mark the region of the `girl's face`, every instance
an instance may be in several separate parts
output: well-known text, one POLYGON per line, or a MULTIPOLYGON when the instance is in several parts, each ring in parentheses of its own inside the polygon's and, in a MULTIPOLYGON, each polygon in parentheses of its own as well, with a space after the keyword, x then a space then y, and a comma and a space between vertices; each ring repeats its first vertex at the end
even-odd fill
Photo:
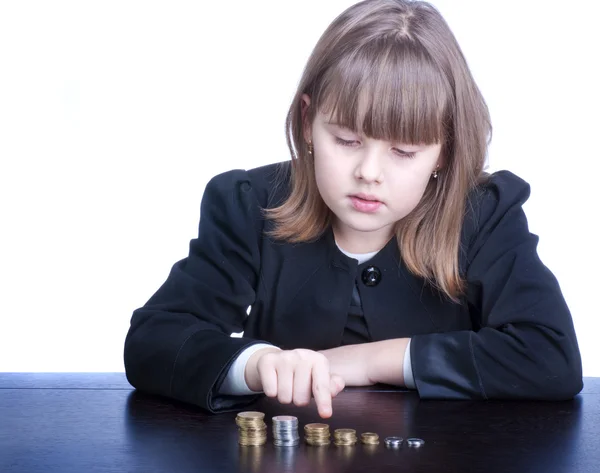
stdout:
MULTIPOLYGON (((325 114, 317 112, 311 128, 304 133, 307 141, 312 139, 316 182, 322 199, 334 214, 333 229, 337 243, 346 251, 357 253, 376 251, 383 247, 393 235, 395 222, 405 217, 416 207, 422 197, 435 169, 439 164, 441 144, 423 145, 396 143, 370 139, 330 122, 325 114)), ((310 98, 306 93, 303 97, 303 111, 310 103, 310 98)))

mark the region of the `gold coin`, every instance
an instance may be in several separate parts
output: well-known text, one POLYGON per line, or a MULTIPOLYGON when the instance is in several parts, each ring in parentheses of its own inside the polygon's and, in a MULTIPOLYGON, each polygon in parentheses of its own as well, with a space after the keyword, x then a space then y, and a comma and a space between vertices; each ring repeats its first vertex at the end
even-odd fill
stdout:
POLYGON ((259 418, 252 418, 236 417, 236 422, 247 424, 252 424, 263 423, 264 421, 263 419, 259 418))
POLYGON ((250 436, 250 435, 254 436, 259 435, 266 435, 266 430, 268 429, 254 430, 238 429, 239 433, 242 434, 250 436))
POLYGON ((238 419, 239 418, 248 419, 254 419, 263 420, 265 416, 265 414, 261 412, 255 411, 244 411, 246 412, 241 412, 237 414, 238 419))
POLYGON ((241 421, 237 419, 236 420, 236 425, 243 428, 261 428, 266 427, 266 425, 263 421, 251 422, 241 421))
POLYGON ((318 423, 313 423, 304 425, 306 443, 313 446, 324 446, 330 444, 330 433, 328 424, 318 423))
POLYGON ((266 430, 264 431, 249 431, 251 432, 245 431, 239 431, 239 435, 247 438, 266 437, 267 435, 266 430))
POLYGON ((334 432, 334 434, 341 435, 354 435, 356 434, 356 430, 352 429, 336 429, 334 432))
POLYGON ((305 436, 305 440, 307 444, 314 446, 322 446, 329 445, 330 441, 327 439, 314 439, 306 437, 305 436))
POLYGON ((238 439, 238 443, 243 446, 257 446, 264 445, 267 440, 267 427, 264 421, 265 414, 257 411, 247 411, 238 413, 235 420, 238 427, 239 434, 238 439))
POLYGON ((260 446, 266 444, 266 438, 259 441, 256 441, 248 442, 241 439, 239 439, 238 443, 243 446, 260 446))
POLYGON ((306 424, 304 427, 305 430, 318 431, 325 430, 329 430, 329 426, 328 424, 316 423, 309 423, 311 424, 306 424))
POLYGON ((379 444, 379 438, 378 434, 369 432, 366 432, 361 434, 361 442, 364 444, 371 444, 371 445, 375 444, 379 444))

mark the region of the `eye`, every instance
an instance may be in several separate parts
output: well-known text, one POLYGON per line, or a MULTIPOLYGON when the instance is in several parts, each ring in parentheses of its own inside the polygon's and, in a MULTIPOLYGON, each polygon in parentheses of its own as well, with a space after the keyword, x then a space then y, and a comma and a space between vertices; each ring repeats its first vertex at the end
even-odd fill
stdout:
POLYGON ((394 149, 398 156, 403 158, 410 159, 414 158, 416 155, 416 153, 414 152, 410 153, 404 152, 400 150, 396 149, 394 149))
POLYGON ((357 141, 350 141, 344 140, 340 138, 336 137, 336 142, 341 145, 344 146, 352 146, 357 141))
MULTIPOLYGON (((404 152, 398 149, 394 148, 394 151, 399 157, 407 159, 412 159, 416 156, 416 152, 408 153, 409 152, 404 152)), ((358 142, 351 140, 351 141, 340 139, 342 138, 336 137, 336 142, 341 145, 351 147, 356 143, 358 142)))

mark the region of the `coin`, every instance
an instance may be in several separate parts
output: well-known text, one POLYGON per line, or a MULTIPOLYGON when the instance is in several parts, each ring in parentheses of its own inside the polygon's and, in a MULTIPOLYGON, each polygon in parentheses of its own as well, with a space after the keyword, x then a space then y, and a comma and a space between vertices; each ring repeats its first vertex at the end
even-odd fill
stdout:
POLYGON ((298 421, 297 417, 293 416, 285 415, 278 415, 280 416, 275 416, 271 419, 276 422, 287 422, 298 423, 298 421))
POLYGON ((241 427, 256 427, 256 428, 264 426, 264 413, 253 411, 239 412, 236 417, 236 424, 241 427))
POLYGON ((403 439, 400 437, 391 436, 385 438, 385 443, 388 448, 397 448, 401 446, 403 439))
POLYGON ((364 444, 371 445, 375 445, 379 444, 379 438, 378 434, 369 432, 366 432, 361 434, 361 442, 364 444))
POLYGON ((309 423, 311 424, 306 424, 304 427, 305 431, 309 430, 310 431, 320 431, 325 430, 329 432, 329 426, 328 424, 318 423, 309 423))
POLYGON ((356 431, 353 429, 336 429, 334 432, 334 445, 339 446, 353 445, 357 443, 356 431))
POLYGON ((419 438, 408 438, 407 440, 407 444, 409 447, 418 448, 424 445, 425 441, 419 438))
POLYGON ((305 440, 307 444, 314 446, 322 446, 330 444, 330 436, 329 425, 320 423, 313 423, 304 425, 305 436, 305 440))
POLYGON ((238 427, 238 443, 243 446, 256 446, 265 445, 267 438, 267 427, 264 421, 264 413, 253 411, 247 411, 238 413, 235 420, 238 427))
POLYGON ((261 412, 255 411, 245 411, 243 412, 239 412, 237 415, 238 418, 251 419, 258 419, 263 420, 265 416, 265 414, 261 412))
POLYGON ((355 435, 357 430, 345 428, 339 428, 341 429, 336 429, 334 432, 334 434, 342 436, 347 435, 355 435))
POLYGON ((276 416, 272 418, 273 422, 272 428, 275 446, 295 446, 299 444, 298 425, 298 419, 293 416, 276 416))

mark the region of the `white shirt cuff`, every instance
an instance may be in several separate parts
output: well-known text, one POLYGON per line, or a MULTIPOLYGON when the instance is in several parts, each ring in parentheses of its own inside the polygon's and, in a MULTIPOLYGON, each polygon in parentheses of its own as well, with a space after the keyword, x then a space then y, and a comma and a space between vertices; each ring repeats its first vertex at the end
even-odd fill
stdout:
POLYGON ((260 343, 252 345, 241 352, 231 366, 219 390, 219 394, 236 395, 246 395, 255 394, 262 391, 255 392, 249 388, 245 380, 245 371, 246 365, 250 357, 257 351, 266 347, 274 347, 274 345, 260 343))
POLYGON ((403 367, 405 386, 410 389, 416 389, 416 387, 412 371, 412 367, 410 353, 410 344, 411 342, 410 339, 405 350, 405 354, 404 358, 403 367))

